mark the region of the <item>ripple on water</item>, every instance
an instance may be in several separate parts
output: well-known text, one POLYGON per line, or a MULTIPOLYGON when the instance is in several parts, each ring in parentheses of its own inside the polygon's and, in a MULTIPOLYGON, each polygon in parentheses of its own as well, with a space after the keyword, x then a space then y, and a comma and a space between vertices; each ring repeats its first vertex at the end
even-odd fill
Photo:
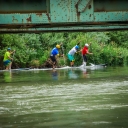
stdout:
POLYGON ((79 111, 83 110, 86 111, 104 109, 114 109, 120 107, 127 107, 126 103, 120 105, 119 100, 121 103, 122 97, 119 95, 123 95, 122 96, 127 94, 127 90, 128 81, 124 81, 122 82, 99 82, 95 84, 83 83, 76 83, 72 84, 68 83, 65 82, 64 84, 51 86, 46 84, 41 85, 37 84, 36 86, 26 86, 28 85, 18 87, 6 86, 4 91, 0 89, 0 96, 4 98, 0 98, 0 103, 2 103, 0 110, 1 113, 13 113, 16 115, 28 114, 35 113, 45 112, 66 111, 79 111), (112 102, 116 100, 117 101, 116 103, 112 102))

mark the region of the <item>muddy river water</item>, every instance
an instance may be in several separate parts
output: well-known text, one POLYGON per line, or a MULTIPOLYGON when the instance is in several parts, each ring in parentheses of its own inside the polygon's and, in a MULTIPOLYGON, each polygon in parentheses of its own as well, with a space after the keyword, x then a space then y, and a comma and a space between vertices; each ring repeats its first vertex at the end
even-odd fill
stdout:
POLYGON ((0 72, 0 128, 128 128, 128 67, 108 67, 94 70, 89 69, 85 70, 67 69, 54 71, 50 70, 42 71, 44 70, 36 70, 28 71, 30 70, 22 71, 23 70, 0 72))

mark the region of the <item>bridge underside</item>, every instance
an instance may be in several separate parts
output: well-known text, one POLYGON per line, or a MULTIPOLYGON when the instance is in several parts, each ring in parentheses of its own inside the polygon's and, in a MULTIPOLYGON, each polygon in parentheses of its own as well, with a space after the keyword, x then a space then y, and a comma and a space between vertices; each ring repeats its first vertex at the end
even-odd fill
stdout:
POLYGON ((0 33, 21 33, 25 32, 30 33, 51 32, 62 32, 67 31, 71 32, 78 31, 88 32, 93 31, 101 31, 122 30, 128 30, 128 1, 126 0, 72 0, 20 0, 5 0, 0 0, 0 33))

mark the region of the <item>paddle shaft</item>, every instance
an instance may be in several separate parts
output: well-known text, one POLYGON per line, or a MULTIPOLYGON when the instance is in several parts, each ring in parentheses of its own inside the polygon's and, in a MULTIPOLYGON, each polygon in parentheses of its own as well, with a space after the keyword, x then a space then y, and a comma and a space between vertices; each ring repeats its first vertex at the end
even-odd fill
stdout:
POLYGON ((65 60, 64 51, 63 44, 62 46, 62 50, 63 54, 64 63, 65 65, 65 60))

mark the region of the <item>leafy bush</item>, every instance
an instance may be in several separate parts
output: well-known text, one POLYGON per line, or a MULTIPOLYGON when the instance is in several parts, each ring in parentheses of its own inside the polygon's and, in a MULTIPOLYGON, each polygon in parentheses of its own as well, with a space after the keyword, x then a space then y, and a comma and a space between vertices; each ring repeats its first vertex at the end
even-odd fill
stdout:
MULTIPOLYGON (((80 42, 80 49, 84 48, 85 43, 89 43, 92 42, 91 46, 89 47, 89 51, 94 53, 92 54, 94 55, 87 55, 88 57, 88 64, 91 63, 99 64, 102 63, 106 63, 109 65, 128 65, 128 36, 128 31, 115 31, 111 32, 90 32, 86 33, 82 32, 68 33, 67 32, 63 33, 56 33, 26 34, 6 34, 0 35, 0 63, 0 67, 2 67, 3 62, 3 57, 5 52, 8 47, 11 47, 12 50, 16 50, 16 52, 13 57, 14 58, 13 63, 13 67, 24 67, 33 66, 37 67, 43 64, 49 57, 51 49, 62 42, 63 42, 63 51, 65 55, 65 58, 61 57, 59 60, 59 65, 63 66, 64 65, 69 65, 69 60, 67 59, 67 55, 70 49, 80 42)), ((81 53, 77 54, 75 54, 75 65, 81 65, 83 60, 82 61, 81 53)))
POLYGON ((39 61, 40 60, 32 60, 30 64, 30 67, 38 68, 40 64, 39 61))

